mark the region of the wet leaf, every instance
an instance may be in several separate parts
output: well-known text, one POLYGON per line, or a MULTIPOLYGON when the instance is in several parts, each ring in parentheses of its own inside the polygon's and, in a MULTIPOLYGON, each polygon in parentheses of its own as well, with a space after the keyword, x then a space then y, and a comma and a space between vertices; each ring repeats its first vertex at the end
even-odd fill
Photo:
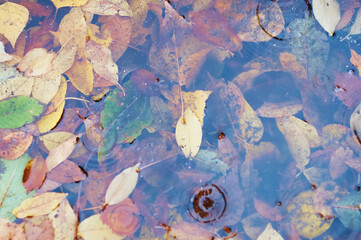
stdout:
POLYGON ((212 93, 212 91, 208 91, 196 90, 198 91, 190 92, 182 92, 185 106, 190 108, 192 111, 197 117, 201 123, 202 127, 203 125, 204 111, 206 103, 206 101, 211 93, 212 93))
POLYGON ((74 134, 67 132, 52 132, 47 134, 46 134, 39 137, 40 141, 42 141, 42 144, 44 144, 45 148, 49 151, 62 143, 66 140, 72 137, 74 137, 74 134))
POLYGON ((361 229, 361 221, 360 208, 361 196, 361 192, 357 191, 359 192, 354 192, 344 197, 333 205, 334 209, 337 213, 338 217, 345 227, 346 227, 353 230, 360 231, 361 229))
POLYGON ((52 0, 52 1, 54 4, 56 8, 67 7, 77 7, 82 6, 88 2, 88 0, 52 0))
POLYGON ((347 131, 347 127, 339 124, 331 124, 324 126, 322 129, 322 140, 321 138, 322 145, 324 149, 331 147, 335 147, 341 142, 342 142, 345 137, 347 131))
POLYGON ((66 89, 66 82, 64 78, 60 76, 60 73, 59 75, 53 78, 51 78, 47 75, 42 77, 38 77, 34 78, 34 83, 32 89, 32 97, 44 104, 48 104, 56 94, 61 86, 61 85, 65 86, 65 91, 66 89))
POLYGON ((352 132, 355 136, 356 137, 356 141, 360 141, 358 140, 361 139, 361 102, 354 110, 350 117, 350 128, 352 132))
POLYGON ((60 120, 63 113, 65 104, 65 100, 63 100, 59 106, 53 111, 41 117, 36 123, 37 126, 40 133, 44 133, 49 131, 55 127, 60 120))
POLYGON ((78 141, 79 134, 74 136, 66 140, 62 143, 56 147, 50 150, 49 153, 48 157, 46 158, 47 170, 48 172, 57 166, 67 158, 68 158, 73 151, 78 141))
POLYGON ((226 175, 227 171, 228 169, 229 171, 229 166, 224 162, 220 159, 218 158, 217 153, 212 151, 206 150, 200 150, 197 155, 194 159, 195 159, 197 163, 201 163, 205 165, 210 168, 213 172, 219 172, 223 174, 224 175, 226 175))
POLYGON ((137 164, 124 170, 113 179, 108 188, 106 192, 105 199, 106 204, 110 205, 114 205, 119 203, 123 201, 124 199, 128 198, 134 189, 137 183, 139 176, 139 169, 140 163, 137 163, 137 164))
POLYGON ((75 215, 74 211, 67 200, 68 199, 64 199, 57 208, 48 215, 51 221, 52 221, 52 225, 54 229, 54 239, 68 240, 72 240, 75 238, 76 234, 76 229, 78 220, 76 215, 75 215))
POLYGON ((87 4, 82 7, 82 10, 93 13, 93 14, 104 15, 113 15, 118 14, 121 16, 133 16, 133 14, 127 1, 125 0, 119 0, 121 1, 115 0, 88 0, 87 4))
POLYGON ((26 124, 34 121, 34 116, 39 116, 43 110, 43 106, 39 104, 37 100, 26 96, 19 96, 10 99, 1 101, 0 104, 0 128, 17 128, 21 127, 26 124))
POLYGON ((49 193, 44 193, 31 198, 29 198, 23 201, 18 207, 14 208, 12 212, 15 217, 20 218, 32 217, 37 216, 44 215, 48 214, 58 207, 61 202, 65 199, 68 194, 67 193, 63 193, 47 192, 49 193))
POLYGON ((268 219, 272 221, 278 221, 282 220, 283 216, 279 213, 279 209, 277 209, 277 206, 273 207, 272 207, 268 204, 267 203, 257 199, 258 198, 254 198, 253 200, 254 206, 259 214, 268 219))
POLYGON ((274 229, 270 223, 268 223, 266 227, 262 233, 258 236, 257 240, 283 240, 282 236, 274 229))
POLYGON ((115 205, 107 206, 105 210, 101 212, 100 218, 104 224, 108 225, 111 228, 113 232, 120 236, 127 236, 131 237, 137 230, 139 226, 139 210, 135 204, 133 203, 131 199, 127 198, 115 205))
POLYGON ((45 179, 46 175, 47 168, 46 167, 46 163, 44 159, 39 155, 29 161, 25 167, 22 179, 23 184, 26 190, 27 194, 31 191, 35 189, 39 189, 42 185, 45 179))
POLYGON ((118 239, 120 240, 126 237, 124 236, 119 236, 113 232, 109 226, 105 224, 103 224, 100 218, 100 214, 96 214, 90 217, 89 217, 84 220, 79 224, 77 233, 79 237, 83 238, 85 240, 89 240, 110 239, 118 239))
POLYGON ((24 57, 17 66, 19 70, 25 72, 25 76, 38 76, 43 75, 49 72, 53 67, 52 61, 56 55, 53 53, 48 53, 46 49, 44 48, 35 48, 26 53, 24 57))
POLYGON ((169 236, 173 237, 174 239, 181 240, 197 239, 198 240, 208 240, 213 238, 213 234, 200 226, 200 225, 196 223, 180 222, 175 225, 171 226, 170 231, 166 234, 169 236))
POLYGON ((246 234, 252 239, 257 239, 258 236, 263 232, 266 227, 266 226, 268 223, 266 219, 257 213, 256 213, 249 215, 243 219, 241 221, 246 234))
POLYGON ((346 38, 350 35, 356 35, 361 33, 361 9, 359 9, 357 13, 356 17, 350 31, 341 41, 346 38))
POLYGON ((177 123, 176 130, 175 134, 178 146, 180 146, 182 150, 184 155, 188 158, 192 158, 196 156, 199 150, 201 144, 202 138, 202 126, 199 120, 189 107, 185 111, 183 116, 181 116, 177 123))
POLYGON ((329 168, 329 170, 330 174, 333 179, 336 179, 342 175, 348 168, 346 164, 345 165, 345 160, 352 159, 353 153, 353 152, 350 148, 341 146, 340 147, 336 149, 336 150, 332 155, 330 159, 329 168))
POLYGON ((3 137, 0 141, 0 157, 8 160, 12 160, 18 158, 24 154, 33 142, 33 136, 27 133, 20 131, 16 131, 18 132, 13 132, 3 137))
POLYGON ((318 186, 323 182, 328 181, 332 180, 331 179, 328 169, 316 167, 309 167, 305 169, 304 168, 303 173, 304 175, 311 185, 313 184, 317 184, 315 185, 318 186))
POLYGON ((361 99, 361 96, 358 94, 361 88, 361 80, 355 75, 347 73, 342 73, 334 72, 335 78, 335 94, 343 103, 345 105, 351 109, 357 105, 358 105, 361 99))
POLYGON ((315 238, 323 233, 328 230, 332 223, 333 219, 325 221, 315 210, 313 206, 313 191, 307 191, 301 193, 294 198, 287 207, 287 210, 292 222, 296 228, 299 235, 306 238, 315 238))
POLYGON ((0 41, 0 63, 3 62, 8 61, 14 58, 12 57, 14 56, 12 56, 5 52, 5 50, 4 45, 2 41, 0 41))
POLYGON ((3 34, 9 41, 14 48, 15 44, 21 32, 22 32, 26 25, 28 21, 29 16, 29 12, 26 7, 23 6, 15 3, 9 2, 7 2, 0 5, 0 34, 3 34))
POLYGON ((82 56, 77 55, 75 61, 73 65, 66 73, 73 85, 82 93, 88 96, 93 89, 93 81, 94 79, 93 68, 89 60, 82 56))
POLYGON ((31 158, 27 154, 23 154, 20 158, 13 160, 9 161, 2 158, 0 160, 0 170, 1 168, 0 177, 0 195, 1 199, 0 204, 0 218, 10 219, 12 216, 12 210, 16 207, 25 199, 32 196, 32 193, 29 195, 26 194, 26 190, 22 184, 22 180, 24 169, 26 165, 31 158))
POLYGON ((19 240, 26 239, 24 224, 25 223, 20 224, 12 223, 9 221, 4 219, 0 219, 0 239, 10 239, 19 240))
POLYGON ((35 78, 30 78, 22 76, 16 69, 12 67, 8 67, 0 62, 0 100, 2 100, 9 97, 18 96, 30 96, 35 78))
POLYGON ((64 161, 51 170, 51 171, 47 172, 47 179, 49 179, 55 181, 59 183, 67 183, 78 182, 83 180, 87 177, 86 176, 76 163, 73 162, 69 160, 64 160, 64 161))
POLYGON ((312 7, 315 17, 320 24, 329 34, 331 36, 333 35, 336 27, 341 18, 340 8, 338 3, 337 0, 315 0, 313 1, 312 2, 312 7))
POLYGON ((273 118, 288 117, 289 117, 299 112, 303 108, 302 104, 301 104, 297 102, 286 102, 280 103, 274 104, 276 103, 265 102, 263 105, 256 110, 256 114, 261 117, 273 118))
POLYGON ((239 121, 239 126, 241 135, 240 136, 249 143, 253 143, 257 142, 262 138, 264 129, 261 121, 256 114, 250 105, 246 102, 245 103, 245 107, 242 116, 239 121))
POLYGON ((359 76, 361 73, 361 57, 357 52, 352 49, 350 49, 351 55, 351 56, 350 60, 352 64, 356 67, 357 67, 357 68, 359 72, 359 76))

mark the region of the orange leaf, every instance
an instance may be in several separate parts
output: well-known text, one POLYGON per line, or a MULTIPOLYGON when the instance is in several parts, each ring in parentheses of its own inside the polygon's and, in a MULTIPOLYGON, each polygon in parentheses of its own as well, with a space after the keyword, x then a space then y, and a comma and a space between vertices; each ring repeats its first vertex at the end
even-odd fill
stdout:
POLYGON ((27 164, 24 170, 23 179, 23 184, 28 194, 31 190, 38 189, 41 187, 45 179, 46 173, 46 164, 45 160, 40 156, 42 155, 38 155, 38 156, 30 160, 27 164))
POLYGON ((10 160, 13 160, 18 158, 24 154, 30 146, 31 145, 33 140, 33 136, 27 133, 21 131, 17 131, 9 134, 3 137, 0 141, 0 157, 10 160))
POLYGON ((350 60, 353 65, 359 70, 359 74, 361 74, 361 56, 355 52, 355 51, 351 49, 350 52, 351 50, 351 56, 350 60))

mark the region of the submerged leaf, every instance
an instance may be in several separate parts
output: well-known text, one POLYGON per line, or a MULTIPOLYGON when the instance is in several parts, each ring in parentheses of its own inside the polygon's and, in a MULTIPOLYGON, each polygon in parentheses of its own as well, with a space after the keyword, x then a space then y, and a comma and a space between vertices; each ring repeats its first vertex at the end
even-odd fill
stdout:
POLYGON ((192 158, 196 156, 199 150, 201 144, 202 138, 202 127, 201 123, 197 117, 190 108, 187 108, 184 113, 180 118, 177 124, 175 133, 177 144, 181 147, 184 154, 187 158, 192 158))
POLYGON ((124 236, 119 236, 113 232, 109 226, 105 224, 103 224, 100 218, 100 214, 96 214, 90 217, 89 217, 84 220, 79 224, 77 232, 78 236, 86 240, 113 239, 121 240, 122 239, 126 237, 124 236))
POLYGON ((334 204, 334 208, 340 220, 343 224, 346 227, 353 230, 360 231, 361 229, 361 221, 360 208, 361 196, 361 192, 358 191, 350 194, 346 196, 334 204))
POLYGON ((266 227, 262 233, 258 236, 257 240, 283 240, 282 236, 274 229, 270 223, 268 223, 266 227))
POLYGON ((113 179, 111 183, 110 183, 105 195, 105 200, 106 204, 110 205, 114 205, 119 203, 123 201, 124 199, 128 198, 134 189, 137 183, 139 175, 139 169, 140 163, 137 163, 137 164, 124 170, 113 179))

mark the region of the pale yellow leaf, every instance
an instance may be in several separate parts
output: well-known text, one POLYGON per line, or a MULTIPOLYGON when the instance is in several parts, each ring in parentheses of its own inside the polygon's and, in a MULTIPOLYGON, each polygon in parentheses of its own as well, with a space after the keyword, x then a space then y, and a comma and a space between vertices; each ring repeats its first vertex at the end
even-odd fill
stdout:
POLYGON ((86 95, 89 95, 90 93, 93 89, 93 81, 94 79, 93 68, 89 60, 84 57, 79 56, 75 61, 73 65, 66 73, 66 74, 69 78, 69 79, 74 86, 76 88, 81 92, 86 95))
POLYGON ((312 3, 312 7, 315 18, 324 29, 327 32, 332 36, 334 33, 336 27, 341 18, 339 3, 335 0, 313 0, 312 3))
POLYGON ((264 129, 261 121, 256 114, 250 105, 245 101, 245 108, 243 113, 239 121, 239 125, 241 133, 241 137, 250 143, 254 143, 259 141, 262 138, 264 129))
POLYGON ((125 199, 128 198, 134 189, 137 183, 139 176, 139 169, 140 163, 137 163, 137 164, 124 170, 115 177, 109 185, 105 195, 105 200, 106 204, 111 205, 117 204, 121 202, 125 199))
POLYGON ((53 132, 45 135, 40 136, 39 138, 42 143, 46 148, 49 151, 54 148, 58 146, 65 141, 70 138, 75 136, 74 134, 67 132, 53 132))
POLYGON ((283 237, 274 229, 270 223, 268 223, 266 227, 262 233, 258 236, 257 240, 283 240, 283 237))
POLYGON ((184 154, 187 158, 191 157, 195 157, 199 150, 201 144, 202 138, 202 127, 201 123, 197 117, 190 108, 187 108, 183 115, 179 119, 177 124, 175 133, 177 144, 181 147, 184 154))
POLYGON ((256 110, 257 115, 262 117, 273 118, 286 117, 291 116, 302 110, 303 106, 303 105, 296 102, 289 102, 275 103, 265 102, 263 105, 256 110))
POLYGON ((82 6, 88 2, 88 0, 52 0, 52 1, 54 4, 56 8, 67 7, 77 7, 82 6))
POLYGON ((44 193, 34 197, 25 200, 16 208, 14 208, 12 212, 15 217, 19 218, 23 218, 43 215, 48 214, 53 211, 56 207, 58 207, 61 202, 65 199, 68 194, 64 193, 48 192, 49 193, 44 193))
POLYGON ((48 104, 56 94, 58 92, 61 81, 61 75, 57 75, 55 78, 41 77, 37 77, 34 79, 34 83, 32 89, 32 97, 45 104, 48 104))
POLYGON ((52 62, 56 55, 56 54, 52 53, 51 51, 49 54, 45 48, 35 48, 26 53, 24 57, 17 66, 19 70, 25 72, 25 76, 38 76, 43 75, 49 72, 53 67, 52 62))
POLYGON ((67 199, 64 199, 60 204, 58 208, 51 212, 48 216, 52 222, 53 230, 54 228, 54 240, 74 240, 76 235, 77 217, 74 212, 73 208, 70 205, 67 199))
POLYGON ((125 0, 89 0, 87 4, 82 7, 83 10, 94 14, 103 15, 113 15, 118 14, 121 16, 127 16, 132 17, 133 15, 132 11, 127 1, 125 0))
POLYGON ((182 91, 185 108, 189 107, 192 111, 197 117, 201 123, 202 126, 203 124, 204 114, 205 104, 206 106, 206 101, 211 93, 212 93, 212 91, 208 91, 198 90, 194 92, 183 92, 182 91))
POLYGON ((5 52, 5 48, 4 47, 3 42, 0 41, 0 62, 3 62, 8 61, 14 58, 12 57, 14 56, 12 56, 5 52))
POLYGON ((304 170, 306 165, 309 163, 310 153, 310 147, 307 139, 305 135, 302 130, 298 128, 294 122, 290 121, 288 117, 283 118, 276 118, 277 125, 279 129, 285 137, 286 142, 287 141, 290 152, 296 162, 296 166, 301 170, 304 170))
POLYGON ((74 149, 78 140, 79 135, 75 135, 75 136, 68 139, 61 144, 54 148, 49 151, 49 154, 47 158, 46 157, 47 171, 53 170, 52 169, 54 168, 62 162, 67 158, 68 158, 74 149))
POLYGON ((84 220, 79 224, 77 234, 78 232, 78 236, 85 240, 100 240, 98 239, 107 240, 120 240, 125 238, 125 236, 121 236, 117 235, 112 231, 108 225, 104 224, 103 223, 100 218, 100 214, 96 214, 90 217, 89 217, 84 220))
POLYGON ((9 41, 14 48, 18 37, 25 27, 28 21, 29 17, 29 12, 27 8, 21 5, 15 3, 9 2, 3 3, 5 4, 0 5, 0 34, 3 34, 9 41))
POLYGON ((21 240, 26 239, 24 224, 25 226, 25 223, 18 224, 14 223, 2 218, 0 218, 0 239, 3 240, 9 240, 7 239, 16 240, 21 240))

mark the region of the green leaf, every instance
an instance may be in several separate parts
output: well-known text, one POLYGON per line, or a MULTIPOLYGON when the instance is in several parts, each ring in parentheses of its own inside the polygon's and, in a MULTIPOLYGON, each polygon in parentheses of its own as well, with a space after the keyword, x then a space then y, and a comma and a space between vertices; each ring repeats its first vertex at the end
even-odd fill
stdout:
POLYGON ((26 124, 34 121, 34 116, 39 116, 43 110, 43 106, 39 104, 37 100, 27 96, 19 96, 10 99, 1 101, 0 104, 0 128, 17 128, 21 127, 26 124))
POLYGON ((355 192, 348 195, 346 196, 342 199, 334 204, 334 208, 340 220, 343 224, 346 227, 353 230, 360 231, 361 229, 361 215, 360 211, 361 197, 361 192, 355 192))
POLYGON ((105 101, 105 107, 101 114, 101 122, 105 129, 112 128, 108 131, 110 135, 117 133, 117 142, 124 143, 132 142, 135 138, 139 136, 144 128, 148 126, 152 123, 153 117, 151 110, 149 97, 144 94, 138 94, 131 81, 127 81, 124 85, 126 96, 124 97, 119 89, 113 90, 105 101))
POLYGON ((12 210, 20 204, 24 200, 32 196, 34 192, 30 192, 27 196, 26 191, 22 183, 22 180, 24 169, 29 160, 31 159, 29 155, 25 154, 19 158, 14 160, 7 160, 0 157, 0 218, 4 218, 7 219, 12 217, 12 210))

